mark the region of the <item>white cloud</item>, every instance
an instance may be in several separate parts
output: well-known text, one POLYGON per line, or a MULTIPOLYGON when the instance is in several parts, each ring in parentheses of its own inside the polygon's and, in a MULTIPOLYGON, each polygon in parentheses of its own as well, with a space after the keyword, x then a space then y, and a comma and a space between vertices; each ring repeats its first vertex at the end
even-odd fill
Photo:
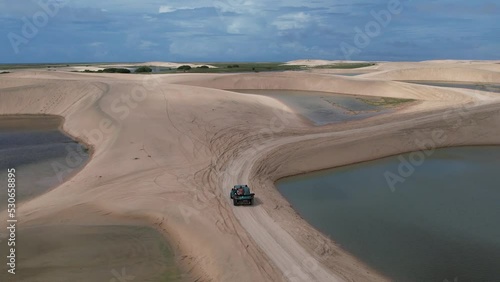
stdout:
POLYGON ((265 30, 263 30, 263 27, 261 22, 255 20, 255 18, 249 17, 237 17, 227 22, 226 28, 226 32, 230 34, 244 34, 248 35, 253 34, 258 34, 262 35, 265 30))
MULTIPOLYGON (((91 60, 94 53, 102 54, 116 42, 123 44, 124 52, 110 52, 108 60, 125 60, 124 53, 131 60, 143 60, 157 54, 159 58, 171 55, 171 60, 241 60, 243 56, 248 59, 267 60, 286 60, 298 57, 335 57, 331 50, 340 50, 338 42, 353 42, 354 38, 353 26, 364 26, 371 17, 370 10, 386 9, 387 1, 345 0, 294 0, 280 1, 258 0, 215 0, 211 1, 189 0, 151 0, 135 1, 113 0, 86 0, 82 1, 69 1, 67 5, 24 51, 25 56, 16 56, 20 62, 55 60, 91 60), (61 34, 61 43, 54 49, 54 34, 61 34), (101 26, 112 26, 112 32, 108 29, 101 26)), ((496 34, 494 27, 490 24, 497 9, 493 4, 475 7, 469 2, 459 1, 465 3, 447 14, 431 13, 433 22, 416 12, 432 7, 423 7, 416 4, 406 4, 407 17, 398 17, 398 24, 392 27, 383 39, 375 41, 356 59, 367 60, 393 60, 397 58, 416 60, 440 56, 462 58, 470 55, 476 58, 493 58, 500 41, 490 34, 496 34), (425 44, 434 38, 441 38, 431 47, 416 52, 410 48, 400 48, 388 44, 397 40, 425 44), (465 39, 460 42, 452 38, 474 38, 486 49, 475 48, 465 39), (451 17, 468 20, 453 22, 455 25, 436 25, 435 22, 448 21, 451 17), (457 46, 451 54, 449 46, 457 46)), ((32 1, 10 1, 0 0, 0 30, 5 34, 11 31, 21 33, 21 25, 9 25, 13 19, 29 18, 41 8, 32 1)), ((8 52, 0 52, 0 61, 11 61, 14 57, 8 52)), ((344 57, 339 51, 338 59, 344 57)), ((454 0, 441 0, 447 3, 454 0)))
POLYGON ((279 17, 272 23, 278 30, 282 30, 297 29, 305 27, 308 22, 310 22, 311 18, 309 14, 302 12, 298 13, 290 14, 283 15, 279 17))
POLYGON ((236 21, 227 26, 227 32, 231 34, 240 34, 242 26, 240 22, 236 21))
POLYGON ((212 5, 198 4, 200 5, 196 4, 195 5, 191 5, 187 6, 186 5, 180 6, 171 5, 171 6, 164 5, 160 6, 158 13, 161 14, 165 13, 169 13, 181 10, 192 10, 202 8, 213 7, 212 5))
POLYGON ((173 12, 177 10, 178 9, 170 6, 166 6, 162 5, 161 7, 160 5, 159 12, 157 13, 161 14, 165 13, 169 13, 173 12))
POLYGON ((250 14, 255 11, 256 11, 257 6, 255 2, 254 1, 242 0, 215 0, 213 3, 213 7, 215 8, 217 12, 222 13, 232 12, 237 13, 250 13, 250 14))

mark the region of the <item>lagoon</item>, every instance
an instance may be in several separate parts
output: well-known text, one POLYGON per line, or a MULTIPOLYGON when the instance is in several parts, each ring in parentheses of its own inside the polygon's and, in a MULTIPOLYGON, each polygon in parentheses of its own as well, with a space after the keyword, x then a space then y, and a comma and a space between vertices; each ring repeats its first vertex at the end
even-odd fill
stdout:
MULTIPOLYGON (((497 281, 500 276, 500 176, 500 147, 463 147, 436 150, 413 174, 391 189, 383 175, 388 171, 396 173, 400 162, 397 156, 283 179, 276 183, 279 190, 301 216, 320 231, 329 236, 346 250, 373 268, 395 281, 453 281, 457 276, 459 281, 497 281)), ((408 160, 409 154, 401 155, 408 160)))
MULTIPOLYGON (((162 235, 156 229, 129 223, 114 222, 106 225, 67 225, 63 224, 27 226, 23 223, 19 224, 17 232, 17 255, 21 271, 16 275, 20 281, 121 281, 123 273, 142 281, 185 281, 186 277, 178 267, 174 251, 162 235)), ((55 116, 2 116, 0 120, 0 183, 7 184, 7 169, 16 168, 16 207, 19 212, 23 207, 23 203, 50 191, 67 180, 85 166, 89 158, 89 151, 86 146, 72 139, 60 130, 63 120, 55 116)), ((5 210, 7 206, 7 194, 5 188, 0 195, 0 211, 5 210)), ((0 269, 0 281, 11 281, 5 263, 0 269)), ((1 254, 8 254, 8 244, 0 245, 1 254)))
POLYGON ((398 107, 406 103, 412 102, 414 100, 352 95, 340 94, 327 92, 288 90, 262 90, 230 90, 238 93, 262 95, 274 98, 282 102, 299 114, 305 117, 317 126, 365 119, 394 111, 398 107))
MULTIPOLYGON (((18 202, 29 200, 46 192, 67 180, 87 163, 89 156, 89 149, 84 145, 74 140, 59 130, 63 120, 55 116, 2 116, 0 120, 0 179, 1 183, 7 183, 7 169, 12 168, 16 169, 16 180, 17 184, 16 197, 18 202)), ((4 193, 0 195, 0 210, 4 209, 7 203, 6 199, 7 195, 4 193)))

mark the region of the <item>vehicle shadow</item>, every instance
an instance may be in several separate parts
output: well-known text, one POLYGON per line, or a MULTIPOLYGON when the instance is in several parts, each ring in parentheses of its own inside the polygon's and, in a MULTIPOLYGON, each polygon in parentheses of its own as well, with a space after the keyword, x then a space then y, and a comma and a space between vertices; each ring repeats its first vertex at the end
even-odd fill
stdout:
POLYGON ((257 197, 254 197, 253 206, 258 206, 264 203, 257 197))

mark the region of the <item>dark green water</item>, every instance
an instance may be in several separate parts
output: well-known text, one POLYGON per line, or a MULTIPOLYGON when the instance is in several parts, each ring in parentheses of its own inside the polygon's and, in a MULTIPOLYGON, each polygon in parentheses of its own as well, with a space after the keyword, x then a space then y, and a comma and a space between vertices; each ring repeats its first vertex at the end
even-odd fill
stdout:
MULTIPOLYGON (((174 252, 159 232, 152 228, 140 226, 122 225, 92 225, 88 226, 68 225, 56 225, 21 228, 17 231, 17 243, 18 271, 14 280, 9 280, 10 276, 7 272, 6 266, 1 265, 0 281, 116 281, 166 281, 170 282, 189 281, 182 273, 177 266, 174 252)), ((0 249, 7 254, 7 244, 1 244, 0 249)))
POLYGON ((383 98, 362 96, 335 94, 335 93, 311 91, 285 90, 230 90, 240 93, 262 95, 275 98, 281 101, 299 114, 303 115, 316 125, 324 125, 350 121, 359 120, 387 113, 392 111, 393 105, 388 104, 384 105, 383 98))
MULTIPOLYGON (((77 225, 25 226, 20 218, 20 223, 17 228, 17 250, 18 272, 14 280, 7 272, 6 258, 1 259, 0 281, 177 281, 188 281, 178 267, 174 253, 163 236, 155 230, 148 227, 125 225, 111 225, 81 226, 77 225)), ((0 184, 4 188, 7 183, 7 168, 16 168, 16 202, 18 211, 22 209, 23 202, 36 197, 61 184, 81 169, 87 162, 89 157, 88 150, 82 145, 62 133, 59 129, 62 119, 51 116, 12 116, 0 118, 0 184)), ((7 254, 8 249, 5 232, 0 231, 0 253, 7 254)), ((3 188, 0 197, 0 212, 7 207, 7 191, 3 188)))
MULTIPOLYGON (((392 191, 384 175, 387 171, 398 174, 399 158, 393 157, 285 179, 277 182, 277 187, 303 218, 361 260, 395 281, 455 281, 500 281, 500 147, 462 147, 437 150, 419 166, 415 166, 415 172, 402 183, 397 183, 392 191)), ((409 154, 402 157, 409 161, 409 154)))

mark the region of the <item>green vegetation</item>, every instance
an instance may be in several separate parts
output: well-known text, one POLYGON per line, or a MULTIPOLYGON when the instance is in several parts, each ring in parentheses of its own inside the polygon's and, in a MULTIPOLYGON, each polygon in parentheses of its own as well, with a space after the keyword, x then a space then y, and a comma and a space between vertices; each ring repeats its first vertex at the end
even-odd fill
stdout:
MULTIPOLYGON (((181 71, 188 73, 234 73, 257 72, 269 72, 292 71, 300 71, 314 69, 353 69, 371 66, 375 65, 375 63, 341 63, 312 67, 301 65, 286 65, 280 62, 255 63, 237 62, 225 62, 221 63, 210 63, 193 68, 188 65, 183 65, 177 68, 157 67, 157 73, 177 73, 181 71), (209 65, 215 66, 214 68, 207 66, 209 65)), ((94 63, 90 64, 86 63, 76 63, 74 64, 36 64, 0 65, 4 69, 16 69, 39 68, 45 68, 49 69, 70 66, 93 66, 98 67, 104 64, 109 65, 113 63, 94 63)), ((129 69, 121 68, 111 68, 100 71, 94 71, 86 70, 82 72, 99 73, 103 72, 108 73, 130 73, 129 69)), ((155 66, 141 66, 133 73, 150 73, 149 70, 155 66)))
MULTIPOLYGON (((299 65, 286 65, 282 63, 276 62, 269 63, 209 63, 216 68, 210 68, 207 66, 192 68, 188 69, 183 66, 179 67, 178 70, 183 70, 184 72, 195 73, 227 73, 242 72, 240 73, 249 72, 268 72, 291 71, 296 71, 320 68, 330 69, 334 68, 341 69, 353 69, 376 65, 373 63, 342 63, 322 66, 314 67, 310 67, 299 65)), ((170 73, 167 71, 163 71, 163 73, 170 73)))
POLYGON ((105 62, 101 63, 91 63, 91 64, 82 62, 84 63, 69 63, 71 64, 63 63, 41 63, 19 64, 0 64, 1 69, 32 69, 51 68, 55 68, 76 67, 84 67, 97 66, 105 64, 113 64, 105 62))
POLYGON ((150 67, 146 66, 142 66, 138 68, 135 71, 135 73, 151 73, 152 71, 152 69, 150 67))
POLYGON ((379 97, 375 98, 359 98, 357 99, 367 104, 375 106, 392 107, 396 107, 406 103, 412 102, 416 101, 412 99, 405 99, 395 98, 383 97, 377 98, 379 97))
POLYGON ((324 65, 316 66, 312 68, 319 69, 353 69, 367 67, 377 65, 374 63, 337 63, 339 64, 324 65))
MULTIPOLYGON (((130 73, 132 72, 128 69, 122 68, 106 68, 106 69, 94 71, 86 69, 86 70, 80 72, 89 73, 130 73)), ((78 72, 80 71, 72 71, 74 72, 78 72)))
POLYGON ((130 73, 132 72, 128 69, 122 68, 107 68, 101 71, 104 73, 130 73))
POLYGON ((305 70, 306 68, 302 66, 284 65, 281 63, 219 63, 209 63, 216 68, 197 68, 191 69, 186 72, 193 73, 220 73, 253 72, 279 71, 305 70))
POLYGON ((177 70, 181 70, 185 72, 186 72, 192 69, 191 66, 187 65, 183 65, 179 67, 178 66, 177 70))

